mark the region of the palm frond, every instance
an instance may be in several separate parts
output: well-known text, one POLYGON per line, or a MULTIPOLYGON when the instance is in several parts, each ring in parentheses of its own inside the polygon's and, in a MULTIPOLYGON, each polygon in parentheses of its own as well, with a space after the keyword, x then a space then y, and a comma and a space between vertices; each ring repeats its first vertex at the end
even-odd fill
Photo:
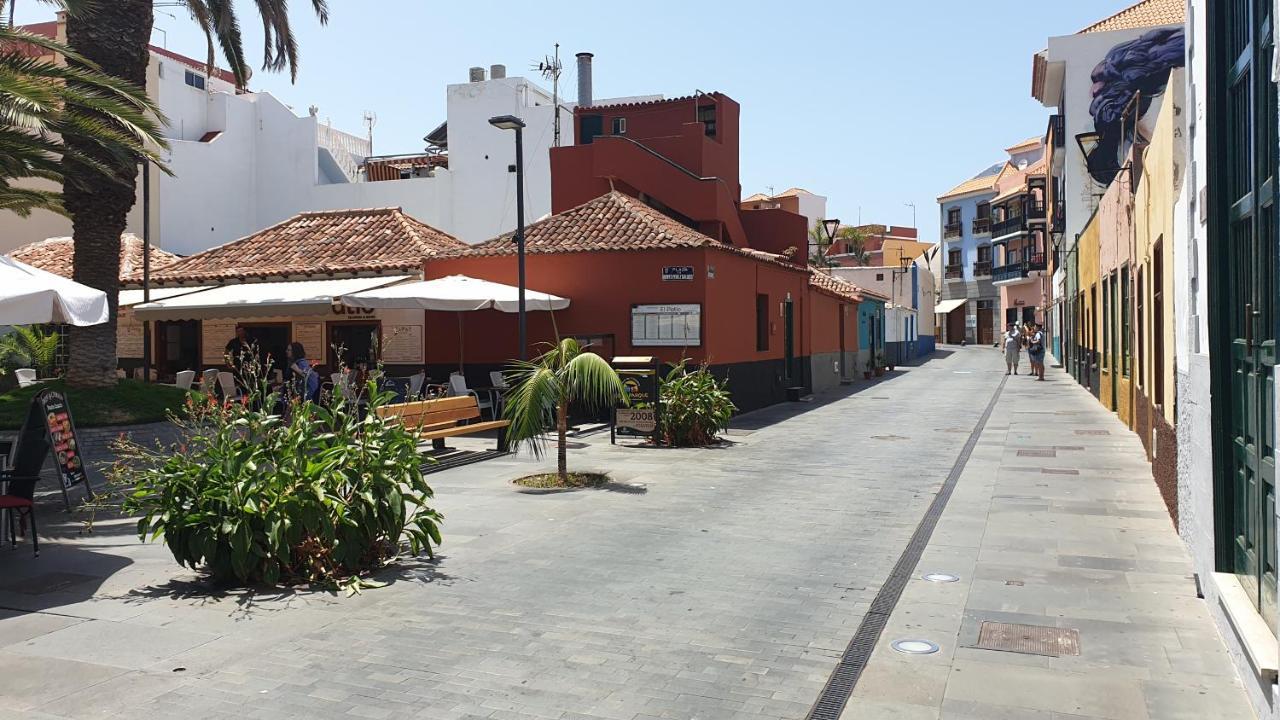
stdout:
POLYGON ((537 457, 541 457, 545 451, 545 432, 548 413, 554 409, 564 391, 563 382, 552 366, 541 365, 536 362, 517 363, 508 375, 514 383, 506 398, 504 416, 511 423, 508 429, 508 438, 511 443, 525 446, 537 457))
POLYGON ((574 400, 581 403, 591 411, 627 402, 627 395, 625 387, 616 372, 603 357, 591 352, 579 352, 565 364, 564 373, 565 381, 574 400))

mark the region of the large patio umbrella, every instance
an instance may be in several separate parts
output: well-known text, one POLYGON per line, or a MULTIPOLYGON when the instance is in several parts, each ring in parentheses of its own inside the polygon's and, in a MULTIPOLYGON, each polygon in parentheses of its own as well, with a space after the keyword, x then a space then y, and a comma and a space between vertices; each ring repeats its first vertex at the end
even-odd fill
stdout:
POLYGON ((49 323, 61 323, 82 326, 94 325, 107 322, 109 318, 107 293, 17 261, 8 256, 0 256, 0 325, 25 325, 49 323))
MULTIPOLYGON (((489 309, 493 309, 508 313, 516 313, 519 309, 519 291, 517 287, 461 275, 454 275, 433 280, 419 281, 377 288, 340 296, 339 301, 344 305, 352 307, 387 309, 414 309, 457 312, 459 325, 459 370, 463 364, 462 351, 463 326, 461 313, 489 309)), ((569 299, 546 293, 525 289, 526 311, 549 311, 566 309, 570 303, 569 299)))

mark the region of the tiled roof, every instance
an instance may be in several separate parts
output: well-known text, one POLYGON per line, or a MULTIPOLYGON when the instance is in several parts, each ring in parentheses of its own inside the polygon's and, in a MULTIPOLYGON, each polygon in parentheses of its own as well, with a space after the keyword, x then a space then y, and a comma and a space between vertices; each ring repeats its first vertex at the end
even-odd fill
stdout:
MULTIPOLYGON (((684 225, 630 196, 618 191, 613 191, 567 211, 544 218, 526 227, 525 234, 526 254, 547 254, 608 251, 641 251, 659 249, 704 248, 725 251, 789 269, 803 272, 804 268, 778 255, 723 243, 684 225)), ((512 241, 513 233, 508 233, 476 245, 446 253, 445 257, 502 256, 515 254, 518 248, 512 241)))
POLYGON ((1006 162, 999 172, 981 175, 965 181, 938 197, 939 201, 952 197, 980 191, 988 191, 993 190, 998 179, 1003 173, 1003 168, 1008 166, 1006 162))
POLYGON ((1080 34, 1181 24, 1185 21, 1185 0, 1143 0, 1080 31, 1080 34))
MULTIPOLYGON (((22 246, 10 252, 10 256, 16 260, 63 277, 72 278, 74 267, 74 246, 72 237, 56 237, 22 246)), ((122 280, 135 274, 140 277, 143 264, 143 240, 129 232, 121 235, 120 258, 120 276, 122 280)), ((149 252, 152 272, 166 267, 179 260, 178 256, 153 246, 149 252)))
POLYGON ((810 267, 809 282, 810 286, 824 293, 838 298, 860 302, 864 299, 864 290, 853 284, 810 267))
POLYGON ((448 168, 448 154, 417 154, 412 155, 378 158, 367 158, 363 164, 367 181, 376 181, 399 180, 401 170, 410 170, 421 167, 433 168, 438 167, 448 168))
MULTIPOLYGON (((253 277, 328 276, 399 270, 420 269, 425 258, 442 252, 467 248, 466 244, 407 215, 400 208, 376 208, 304 213, 249 236, 180 260, 152 275, 156 282, 186 283, 219 281, 253 277)), ((140 280, 136 274, 130 280, 140 280)))
POLYGON ((1006 152, 1013 152, 1039 146, 1043 140, 1043 136, 1039 135, 1026 139, 1007 148, 1006 147, 1006 152))

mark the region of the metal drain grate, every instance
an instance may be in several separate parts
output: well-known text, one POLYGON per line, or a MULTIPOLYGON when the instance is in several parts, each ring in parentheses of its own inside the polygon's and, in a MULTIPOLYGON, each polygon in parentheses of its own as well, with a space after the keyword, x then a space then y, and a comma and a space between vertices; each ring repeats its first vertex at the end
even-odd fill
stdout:
POLYGON ((1020 457, 1031 457, 1052 458, 1056 458, 1056 450, 1052 449, 1021 449, 1016 453, 1020 457))
POLYGON ((1074 431, 1076 435, 1093 436, 1099 436, 1110 435, 1110 430, 1086 430, 1078 429, 1074 431))
POLYGON ((1078 656, 1080 652, 1079 630, 1042 626, 1004 623, 985 621, 981 625, 978 641, 974 647, 982 649, 1053 657, 1068 656, 1078 656))

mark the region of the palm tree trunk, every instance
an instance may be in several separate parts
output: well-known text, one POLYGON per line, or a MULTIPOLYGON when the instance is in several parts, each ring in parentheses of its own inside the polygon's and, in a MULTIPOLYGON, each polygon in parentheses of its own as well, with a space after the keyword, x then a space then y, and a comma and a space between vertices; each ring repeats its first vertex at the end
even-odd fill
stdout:
MULTIPOLYGON (((120 237, 126 227, 127 216, 136 200, 137 159, 112 157, 82 138, 68 136, 65 143, 75 150, 115 169, 115 178, 103 177, 69 162, 64 167, 64 204, 73 220, 74 280, 106 292, 109 305, 109 322, 94 326, 71 329, 68 381, 77 387, 106 387, 116 382, 116 343, 120 237)), ((113 0, 109 10, 70 16, 67 22, 68 44, 111 75, 145 88, 150 55, 149 42, 153 20, 152 0, 113 0)))
POLYGON ((557 405, 557 454, 558 474, 562 483, 567 483, 567 447, 566 443, 567 427, 567 399, 562 397, 557 405))

